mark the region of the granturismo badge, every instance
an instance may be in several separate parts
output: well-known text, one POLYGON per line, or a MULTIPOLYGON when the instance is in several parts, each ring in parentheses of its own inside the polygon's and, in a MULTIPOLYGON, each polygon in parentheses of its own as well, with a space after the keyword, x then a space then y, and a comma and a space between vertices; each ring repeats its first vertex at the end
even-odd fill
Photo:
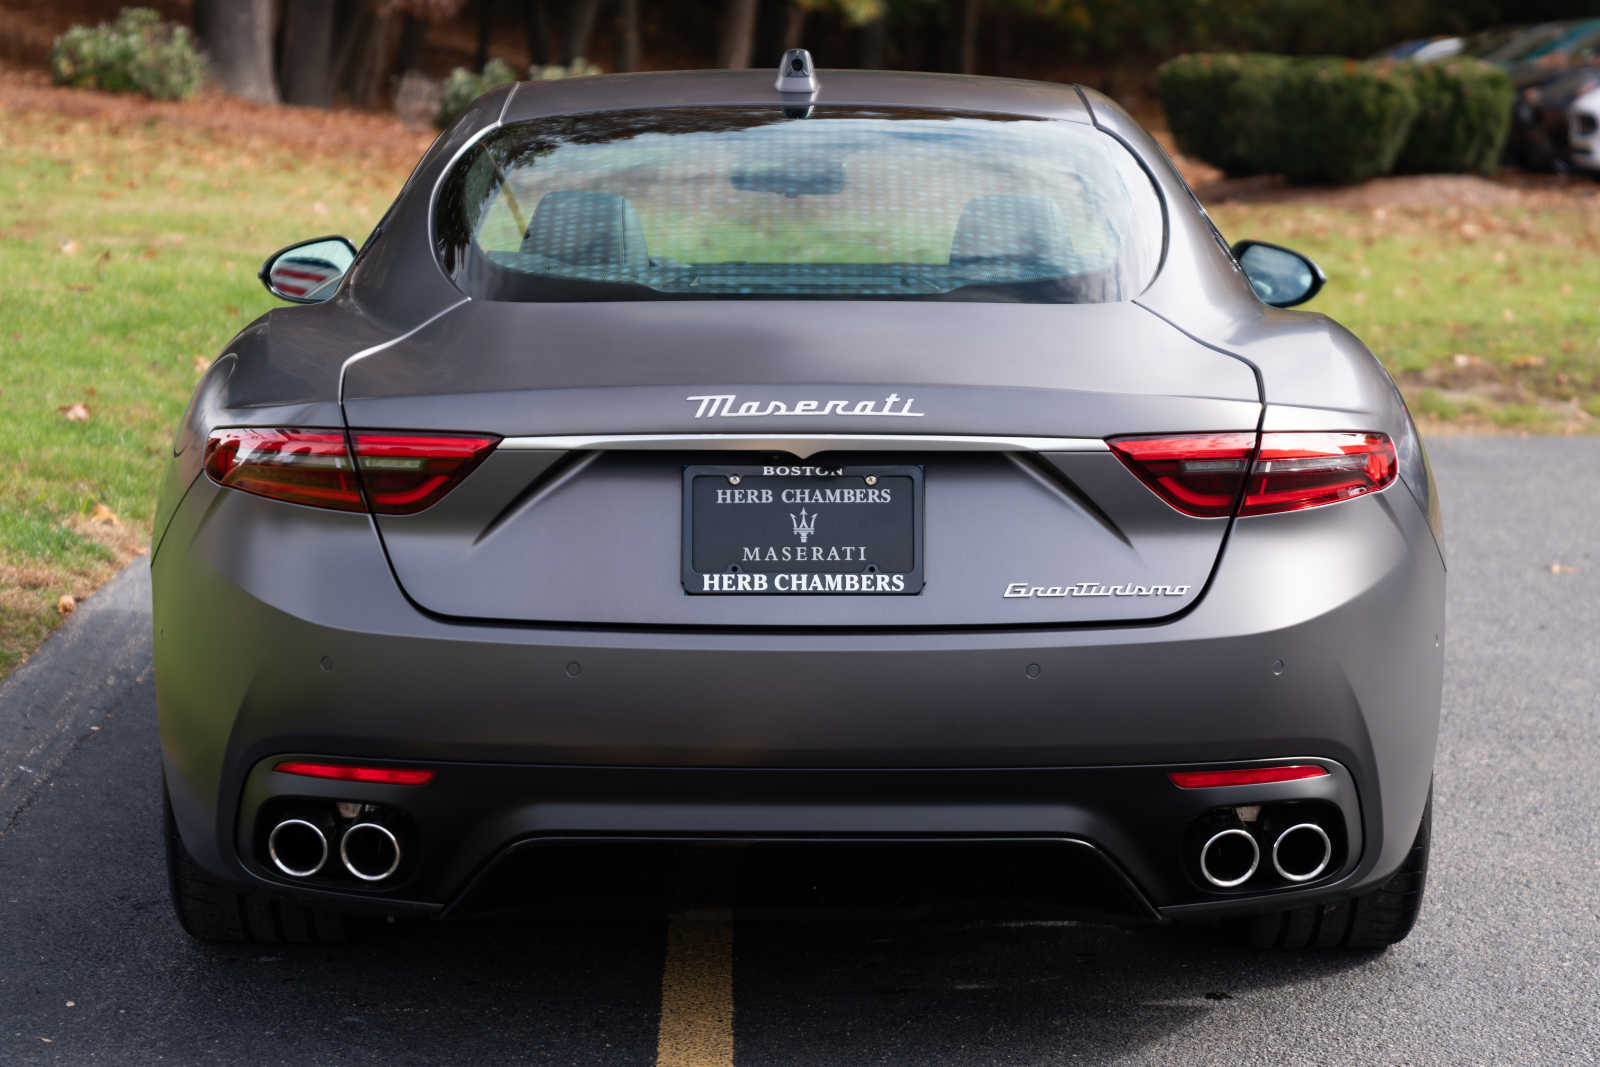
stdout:
POLYGON ((699 403, 693 418, 831 415, 854 416, 923 417, 925 413, 911 410, 915 399, 891 393, 880 400, 863 400, 855 401, 843 399, 803 400, 791 404, 778 400, 739 400, 737 394, 705 394, 687 396, 685 400, 699 403))
POLYGON ((1191 587, 1187 585, 1148 585, 1132 583, 1107 585, 1099 582, 1079 582, 1067 585, 1038 586, 1014 581, 1006 586, 1003 594, 1004 598, 1126 597, 1161 597, 1186 595, 1191 587))

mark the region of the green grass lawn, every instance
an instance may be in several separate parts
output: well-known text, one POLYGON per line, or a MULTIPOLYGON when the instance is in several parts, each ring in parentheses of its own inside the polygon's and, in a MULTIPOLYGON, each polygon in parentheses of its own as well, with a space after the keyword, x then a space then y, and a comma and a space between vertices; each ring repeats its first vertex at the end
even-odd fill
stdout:
MULTIPOLYGON (((273 303, 254 277, 265 254, 296 239, 328 232, 362 239, 405 177, 402 168, 306 155, 241 138, 227 144, 160 120, 105 123, 0 108, 0 331, 6 370, 0 390, 0 676, 15 666, 58 621, 62 594, 86 595, 145 544, 162 457, 198 374, 236 330, 273 303), (75 404, 87 407, 88 419, 68 418, 75 404)), ((1418 413, 1453 426, 1585 430, 1600 411, 1600 219, 1574 200, 1553 200, 1536 210, 1454 213, 1441 208, 1387 213, 1327 210, 1309 202, 1225 206, 1214 213, 1227 236, 1279 241, 1318 257, 1331 277, 1327 290, 1311 306, 1346 322, 1398 373, 1418 413)))
POLYGON ((1395 375, 1418 418, 1467 430, 1484 427, 1541 432, 1592 432, 1600 409, 1600 203, 1581 197, 1543 196, 1530 206, 1467 210, 1449 206, 1337 212, 1306 203, 1220 206, 1211 214, 1230 241, 1249 237, 1284 244, 1314 257, 1329 276, 1327 287, 1307 308, 1333 316, 1361 337, 1395 375))
POLYGON ((265 253, 301 237, 339 231, 361 240, 405 176, 401 173, 374 174, 278 150, 241 152, 164 124, 127 124, 111 135, 89 120, 0 111, 0 338, 6 370, 0 384, 0 668, 3 676, 55 626, 62 594, 86 595, 146 542, 160 463, 199 372, 234 332, 273 303, 254 276, 265 253), (81 403, 90 417, 76 422, 63 412, 81 403))

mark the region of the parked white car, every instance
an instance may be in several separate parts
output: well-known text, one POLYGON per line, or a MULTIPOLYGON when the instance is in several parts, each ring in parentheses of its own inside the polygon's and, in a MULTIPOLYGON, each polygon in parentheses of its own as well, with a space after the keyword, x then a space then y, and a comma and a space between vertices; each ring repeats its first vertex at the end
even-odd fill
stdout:
POLYGON ((1594 88, 1577 96, 1568 110, 1569 151, 1571 163, 1576 168, 1593 171, 1600 171, 1600 88, 1594 88))

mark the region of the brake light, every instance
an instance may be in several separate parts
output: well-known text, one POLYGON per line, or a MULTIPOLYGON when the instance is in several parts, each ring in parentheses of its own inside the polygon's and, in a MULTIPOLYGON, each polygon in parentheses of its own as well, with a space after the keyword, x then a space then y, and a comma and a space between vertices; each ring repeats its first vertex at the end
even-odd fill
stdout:
POLYGON ((1296 510, 1331 503, 1384 489, 1396 479, 1397 456, 1390 438, 1380 433, 1313 432, 1271 432, 1264 434, 1240 514, 1255 515, 1296 510))
POLYGON ((1300 780, 1324 776, 1329 773, 1324 767, 1313 765, 1287 765, 1283 766, 1247 768, 1227 770, 1169 773, 1169 779, 1180 788, 1205 788, 1227 786, 1254 785, 1300 780))
POLYGON ((499 439, 494 436, 355 432, 352 436, 357 460, 352 464, 344 433, 336 430, 282 429, 227 429, 213 432, 207 440, 204 463, 207 474, 220 485, 283 501, 345 511, 366 511, 362 488, 375 513, 396 515, 420 512, 439 500, 489 454, 499 439))
POLYGON ((1255 434, 1241 432, 1110 439, 1107 443, 1120 460, 1165 502, 1185 514, 1211 518, 1232 515, 1237 503, 1239 515, 1257 515, 1297 510, 1332 503, 1386 488, 1397 476, 1397 457, 1392 443, 1386 435, 1377 433, 1280 431, 1263 434, 1257 451, 1255 434))
POLYGON ((431 769, 398 768, 299 761, 284 761, 276 764, 274 770, 278 772, 316 778, 367 783, 409 785, 421 785, 431 781, 435 774, 431 769))
POLYGON ((1132 437, 1109 440, 1108 445, 1129 469, 1171 506, 1184 513, 1200 517, 1224 517, 1233 514, 1256 443, 1255 432, 1224 433, 1155 437, 1132 437))

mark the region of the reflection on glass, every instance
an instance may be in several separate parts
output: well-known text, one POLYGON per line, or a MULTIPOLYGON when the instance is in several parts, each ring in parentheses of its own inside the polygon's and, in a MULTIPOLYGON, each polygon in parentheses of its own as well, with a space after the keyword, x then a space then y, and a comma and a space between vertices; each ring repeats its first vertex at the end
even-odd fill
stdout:
POLYGON ((353 261, 354 253, 348 242, 338 239, 325 239, 305 243, 285 250, 272 260, 268 272, 268 286, 276 295, 301 302, 314 302, 330 298, 353 261))
POLYGON ((1314 287, 1316 279, 1309 263, 1299 255, 1283 249, 1257 244, 1247 248, 1240 257, 1240 265, 1258 296, 1266 303, 1281 306, 1286 306, 1301 302, 1314 287))
POLYGON ((1147 175, 1117 141, 1090 127, 1070 122, 888 109, 817 108, 809 118, 786 117, 780 110, 688 108, 564 117, 516 124, 486 138, 458 165, 442 192, 436 229, 445 266, 471 295, 504 301, 725 297, 845 297, 1092 302, 1131 299, 1147 284, 1159 260, 1163 236, 1161 208, 1147 175))

